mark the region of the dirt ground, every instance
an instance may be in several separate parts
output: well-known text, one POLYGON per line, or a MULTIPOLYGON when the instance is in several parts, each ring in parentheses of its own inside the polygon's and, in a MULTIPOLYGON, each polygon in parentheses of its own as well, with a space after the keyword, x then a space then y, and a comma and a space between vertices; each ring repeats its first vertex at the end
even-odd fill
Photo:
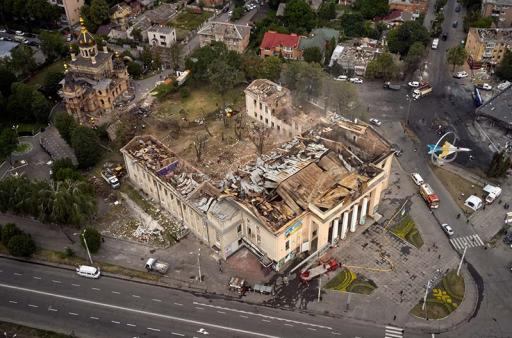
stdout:
POLYGON ((456 202, 459 207, 467 213, 472 213, 472 210, 464 206, 465 200, 471 195, 475 195, 481 197, 482 193, 482 187, 475 184, 456 174, 438 167, 435 167, 433 170, 443 183, 450 193, 456 202))

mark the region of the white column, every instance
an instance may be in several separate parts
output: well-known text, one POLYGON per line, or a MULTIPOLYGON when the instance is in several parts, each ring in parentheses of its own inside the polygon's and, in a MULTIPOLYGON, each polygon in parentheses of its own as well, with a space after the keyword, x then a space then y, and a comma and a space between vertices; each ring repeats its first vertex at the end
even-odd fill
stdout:
POLYGON ((360 224, 364 225, 366 220, 367 209, 368 203, 368 198, 363 198, 361 210, 359 224, 360 224))
POLYGON ((349 213, 347 212, 346 211, 343 215, 342 226, 341 235, 340 237, 342 240, 346 238, 346 235, 348 227, 349 213))
POLYGON ((331 244, 334 245, 338 237, 338 230, 339 222, 339 218, 336 218, 333 223, 333 230, 332 235, 331 244))
POLYGON ((350 228, 350 232, 355 232, 356 228, 357 220, 358 210, 358 206, 357 204, 353 206, 352 213, 351 223, 350 228))

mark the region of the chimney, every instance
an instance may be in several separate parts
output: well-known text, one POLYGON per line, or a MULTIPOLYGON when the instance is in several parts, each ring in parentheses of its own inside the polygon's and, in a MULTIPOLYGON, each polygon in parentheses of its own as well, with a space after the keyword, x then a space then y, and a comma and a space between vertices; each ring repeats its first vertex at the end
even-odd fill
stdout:
POLYGON ((107 45, 104 45, 103 47, 103 51, 104 53, 108 53, 107 45))
POLYGON ((96 64, 96 60, 95 56, 91 56, 91 62, 93 65, 96 64))

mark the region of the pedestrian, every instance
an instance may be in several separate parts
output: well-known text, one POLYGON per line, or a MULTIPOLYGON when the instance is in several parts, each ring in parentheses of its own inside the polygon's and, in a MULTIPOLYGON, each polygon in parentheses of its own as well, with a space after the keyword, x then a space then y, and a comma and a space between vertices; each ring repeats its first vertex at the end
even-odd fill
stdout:
POLYGON ((461 215, 459 212, 456 217, 458 219, 459 219, 461 215))
POLYGON ((400 295, 403 295, 403 290, 401 290, 400 293, 400 295))
POLYGON ((438 258, 440 261, 441 256, 439 253, 438 258))
POLYGON ((394 315, 393 320, 396 320, 396 317, 398 316, 394 315))

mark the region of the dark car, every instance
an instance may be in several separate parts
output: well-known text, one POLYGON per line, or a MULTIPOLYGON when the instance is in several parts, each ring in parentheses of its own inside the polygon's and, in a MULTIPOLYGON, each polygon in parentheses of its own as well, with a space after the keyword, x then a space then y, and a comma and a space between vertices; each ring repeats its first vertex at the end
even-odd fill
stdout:
POLYGON ((458 4, 455 9, 455 12, 460 12, 461 8, 460 4, 459 6, 458 4))
POLYGON ((442 35, 442 40, 445 41, 447 40, 448 35, 445 31, 442 35))
POLYGON ((452 25, 453 28, 457 28, 458 24, 458 21, 454 21, 452 25))
POLYGON ((28 46, 37 47, 40 45, 36 42, 34 41, 29 41, 26 43, 28 46))

